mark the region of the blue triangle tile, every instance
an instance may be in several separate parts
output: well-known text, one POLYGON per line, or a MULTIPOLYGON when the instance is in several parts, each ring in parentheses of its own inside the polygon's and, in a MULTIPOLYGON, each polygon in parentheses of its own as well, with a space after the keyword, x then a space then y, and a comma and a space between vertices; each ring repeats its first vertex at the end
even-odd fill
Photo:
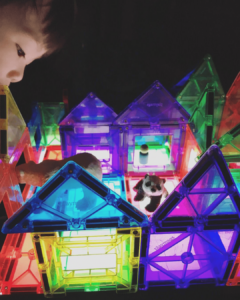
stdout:
POLYGON ((62 126, 69 125, 73 125, 79 123, 81 123, 81 125, 93 124, 100 125, 108 125, 112 123, 117 116, 117 114, 93 93, 89 93, 85 99, 78 105, 61 121, 59 125, 62 126))
POLYGON ((211 228, 211 226, 220 226, 217 228, 227 228, 232 226, 240 221, 240 195, 226 162, 218 146, 213 144, 201 158, 188 174, 183 178, 175 189, 168 197, 163 204, 152 216, 151 221, 161 228, 172 228, 194 226, 206 228, 211 228))
POLYGON ((155 81, 147 90, 136 99, 121 113, 119 115, 113 123, 119 125, 130 124, 134 124, 167 123, 187 123, 190 116, 185 110, 171 95, 161 84, 159 81, 155 81))
POLYGON ((68 162, 28 201, 10 218, 6 221, 2 229, 3 233, 43 232, 52 231, 68 231, 114 227, 126 227, 148 226, 148 217, 123 199, 115 192, 99 181, 85 170, 74 162, 68 162))

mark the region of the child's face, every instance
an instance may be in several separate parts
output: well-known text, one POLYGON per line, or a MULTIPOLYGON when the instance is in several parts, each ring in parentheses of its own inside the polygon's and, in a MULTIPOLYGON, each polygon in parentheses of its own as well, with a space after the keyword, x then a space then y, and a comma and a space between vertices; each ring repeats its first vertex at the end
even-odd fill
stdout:
POLYGON ((10 85, 11 82, 19 82, 23 77, 25 67, 33 61, 41 57, 48 50, 44 47, 43 38, 40 33, 41 27, 41 21, 47 11, 47 8, 42 8, 39 14, 31 9, 27 10, 26 14, 14 5, 8 5, 0 8, 0 85, 10 85))

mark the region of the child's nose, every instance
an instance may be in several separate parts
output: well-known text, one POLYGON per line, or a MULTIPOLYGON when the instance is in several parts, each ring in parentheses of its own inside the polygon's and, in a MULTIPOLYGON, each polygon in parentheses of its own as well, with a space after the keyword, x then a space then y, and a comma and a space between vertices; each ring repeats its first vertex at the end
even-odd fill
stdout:
POLYGON ((10 71, 7 75, 7 77, 10 81, 11 82, 18 82, 22 80, 24 72, 24 68, 20 68, 19 70, 14 70, 10 71))

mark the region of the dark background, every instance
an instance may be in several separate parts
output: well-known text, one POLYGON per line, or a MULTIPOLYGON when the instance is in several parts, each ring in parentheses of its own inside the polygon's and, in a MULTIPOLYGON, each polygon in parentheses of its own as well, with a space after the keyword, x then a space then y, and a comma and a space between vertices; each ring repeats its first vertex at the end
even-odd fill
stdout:
MULTIPOLYGON (((139 291, 133 294, 116 294, 116 292, 101 292, 69 293, 67 297, 61 298, 67 300, 78 300, 82 299, 91 300, 115 300, 113 299, 120 300, 172 300, 184 300, 188 299, 195 300, 207 300, 205 299, 214 300, 224 299, 228 300, 239 299, 240 291, 238 287, 209 287, 195 286, 184 289, 176 289, 167 287, 163 287, 149 291, 139 291)), ((38 300, 42 300, 47 299, 43 295, 17 294, 16 295, 6 296, 0 296, 4 299, 15 300, 31 300, 33 299, 38 300)))
POLYGON ((22 114, 26 121, 31 117, 31 109, 29 104, 34 101, 45 102, 62 102, 62 88, 68 89, 70 110, 82 101, 89 92, 95 92, 100 99, 119 113, 151 84, 154 80, 159 80, 168 90, 196 66, 206 54, 211 54, 225 92, 226 93, 240 70, 240 35, 240 22, 239 17, 240 1, 203 0, 199 1, 189 0, 77 0, 79 13, 74 37, 61 52, 45 60, 39 60, 26 67, 24 79, 20 82, 11 84, 10 88, 22 114))
MULTIPOLYGON (((31 116, 31 105, 32 101, 45 102, 61 102, 63 89, 68 89, 70 110, 79 104, 90 91, 95 92, 100 99, 119 113, 150 85, 154 81, 158 79, 168 90, 198 64, 207 52, 212 56, 224 90, 226 94, 240 69, 240 20, 239 16, 240 6, 239 1, 204 0, 198 1, 164 0, 77 0, 79 12, 76 31, 73 38, 61 52, 45 60, 35 61, 26 68, 24 79, 19 83, 10 84, 10 88, 23 116, 27 122, 31 116)), ((240 293, 240 287, 223 287, 195 286, 181 291, 174 288, 162 288, 145 291, 140 291, 135 294, 120 295, 112 292, 69 294, 68 299, 111 299, 160 299, 164 300, 177 299, 239 299, 240 293)), ((10 299, 43 299, 43 295, 12 295, 10 299)))

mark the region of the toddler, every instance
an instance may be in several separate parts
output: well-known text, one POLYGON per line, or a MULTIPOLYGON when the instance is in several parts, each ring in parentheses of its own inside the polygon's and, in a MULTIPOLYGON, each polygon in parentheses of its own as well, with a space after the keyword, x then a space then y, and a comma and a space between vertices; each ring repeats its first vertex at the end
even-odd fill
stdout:
MULTIPOLYGON (((62 48, 72 31, 77 8, 75 0, 0 0, 0 85, 5 85, 9 86, 11 82, 19 82, 23 77, 25 66, 37 59, 46 57, 62 48)), ((48 160, 38 164, 31 162, 17 166, 16 171, 19 183, 25 183, 37 186, 41 186, 69 160, 73 160, 88 171, 94 176, 102 181, 102 173, 100 161, 94 156, 88 153, 82 153, 61 161, 48 160)))

